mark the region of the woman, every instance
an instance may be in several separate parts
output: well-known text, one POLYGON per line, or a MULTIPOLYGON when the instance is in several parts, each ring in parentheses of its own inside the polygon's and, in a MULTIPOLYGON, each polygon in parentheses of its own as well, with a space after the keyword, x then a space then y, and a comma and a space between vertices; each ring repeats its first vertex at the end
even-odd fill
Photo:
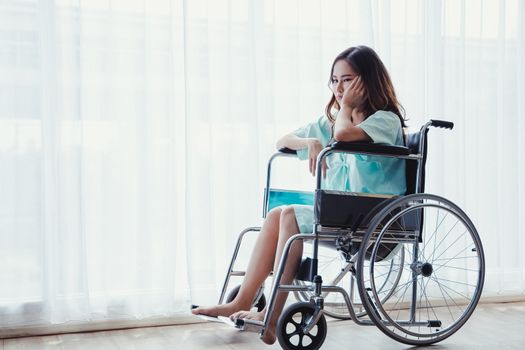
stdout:
MULTIPOLYGON (((281 138, 277 143, 277 149, 285 147, 296 150, 299 158, 308 159, 310 172, 315 175, 317 158, 321 150, 331 141, 369 141, 394 145, 404 145, 403 129, 405 125, 401 106, 397 100, 389 74, 378 56, 371 48, 364 46, 348 48, 336 57, 331 68, 330 87, 333 93, 323 116, 316 121, 281 138)), ((314 216, 312 206, 294 205, 276 208, 269 212, 264 222, 257 240, 241 287, 236 297, 232 302, 211 307, 194 309, 192 313, 213 316, 230 316, 231 319, 242 318, 263 320, 265 311, 257 312, 248 311, 258 289, 272 270, 277 270, 284 246, 290 237, 298 233, 312 233, 314 216)), ((324 176, 323 188, 345 191, 390 194, 396 195, 405 193, 405 172, 403 160, 372 156, 349 156, 342 154, 334 154, 328 158, 323 168, 324 176)), ((291 284, 302 255, 302 244, 297 240, 291 247, 285 269, 281 280, 281 284, 291 284)), ((273 344, 276 339, 275 330, 277 321, 286 301, 287 293, 282 292, 277 295, 274 310, 270 318, 269 325, 262 336, 262 340, 268 344, 273 344)))

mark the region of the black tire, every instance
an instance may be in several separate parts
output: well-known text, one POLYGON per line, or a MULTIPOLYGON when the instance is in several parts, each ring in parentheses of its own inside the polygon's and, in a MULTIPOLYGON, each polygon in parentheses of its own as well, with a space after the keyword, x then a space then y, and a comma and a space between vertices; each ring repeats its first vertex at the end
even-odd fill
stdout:
POLYGON ((266 306, 266 298, 264 294, 265 293, 262 293, 256 302, 254 306, 255 307, 256 307, 258 312, 261 312, 266 306))
MULTIPOLYGON (((253 302, 252 307, 256 307, 258 312, 262 311, 265 308, 266 304, 266 298, 264 294, 265 293, 260 293, 260 294, 257 299, 253 302)), ((226 303, 228 303, 234 300, 238 293, 240 289, 240 285, 238 285, 232 289, 228 294, 226 298, 226 303)))
POLYGON ((443 340, 455 333, 468 319, 474 311, 482 292, 485 270, 484 254, 480 238, 472 222, 462 210, 447 199, 429 194, 413 194, 398 199, 390 203, 377 214, 370 224, 360 249, 357 267, 357 279, 359 283, 359 293, 369 316, 379 329, 388 336, 402 343, 413 345, 429 345, 443 340), (403 267, 403 279, 395 286, 389 301, 383 302, 378 292, 375 264, 385 255, 384 248, 404 249, 406 256, 403 267), (366 265, 367 254, 370 263, 366 265))
POLYGON ((315 304, 308 302, 299 302, 293 304, 286 308, 280 316, 277 324, 276 333, 279 343, 284 350, 316 350, 321 347, 326 337, 327 332, 327 328, 325 316, 321 315, 315 326, 311 330, 305 334, 303 332, 305 326, 315 311, 315 304))

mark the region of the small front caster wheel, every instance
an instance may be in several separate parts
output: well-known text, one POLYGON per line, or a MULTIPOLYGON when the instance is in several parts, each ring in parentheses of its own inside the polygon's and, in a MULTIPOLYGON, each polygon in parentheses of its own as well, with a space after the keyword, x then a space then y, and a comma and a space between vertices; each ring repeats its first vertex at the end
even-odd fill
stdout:
POLYGON ((325 316, 323 314, 309 332, 304 332, 305 327, 310 323, 315 312, 315 305, 309 302, 299 302, 291 305, 285 309, 279 318, 277 326, 276 333, 279 343, 284 350, 315 350, 320 348, 326 338, 327 328, 325 316))
MULTIPOLYGON (((266 304, 266 298, 263 292, 258 297, 253 303, 252 307, 256 307, 258 312, 260 312, 265 308, 266 304)), ((240 285, 238 285, 232 289, 227 296, 226 300, 226 304, 234 300, 238 293, 240 289, 240 285)))

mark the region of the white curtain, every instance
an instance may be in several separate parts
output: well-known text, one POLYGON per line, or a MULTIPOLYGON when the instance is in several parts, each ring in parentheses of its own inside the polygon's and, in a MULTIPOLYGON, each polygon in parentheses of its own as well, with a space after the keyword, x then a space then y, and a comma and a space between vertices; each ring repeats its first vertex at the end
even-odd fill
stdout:
MULTIPOLYGON (((520 220, 525 213, 525 166, 523 137, 525 130, 525 3, 520 0, 374 0, 332 1, 310 0, 4 0, 0 2, 0 330, 24 326, 168 316, 187 311, 190 302, 216 303, 236 237, 241 228, 259 225, 266 163, 279 136, 321 116, 330 93, 326 85, 333 57, 348 46, 364 44, 375 48, 389 69, 414 130, 429 118, 451 120, 456 125, 453 131, 431 130, 426 190, 448 197, 462 207, 476 224, 484 244, 487 261, 485 296, 525 294, 525 230, 520 220)), ((311 187, 305 164, 284 164, 275 177, 284 186, 311 187)), ((239 257, 245 262, 250 249, 239 257)))

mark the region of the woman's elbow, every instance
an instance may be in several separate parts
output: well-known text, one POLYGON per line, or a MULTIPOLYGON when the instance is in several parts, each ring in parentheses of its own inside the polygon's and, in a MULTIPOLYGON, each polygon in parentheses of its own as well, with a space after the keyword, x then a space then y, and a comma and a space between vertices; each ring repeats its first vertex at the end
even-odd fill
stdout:
POLYGON ((334 140, 339 141, 345 142, 364 141, 372 141, 370 138, 361 128, 357 127, 352 127, 350 128, 338 130, 334 130, 334 140))
POLYGON ((333 136, 335 141, 348 141, 348 136, 349 136, 347 131, 343 129, 344 130, 335 130, 333 136))
POLYGON ((276 145, 276 149, 278 150, 284 148, 285 146, 284 147, 284 142, 283 138, 279 138, 281 139, 277 140, 276 145))

